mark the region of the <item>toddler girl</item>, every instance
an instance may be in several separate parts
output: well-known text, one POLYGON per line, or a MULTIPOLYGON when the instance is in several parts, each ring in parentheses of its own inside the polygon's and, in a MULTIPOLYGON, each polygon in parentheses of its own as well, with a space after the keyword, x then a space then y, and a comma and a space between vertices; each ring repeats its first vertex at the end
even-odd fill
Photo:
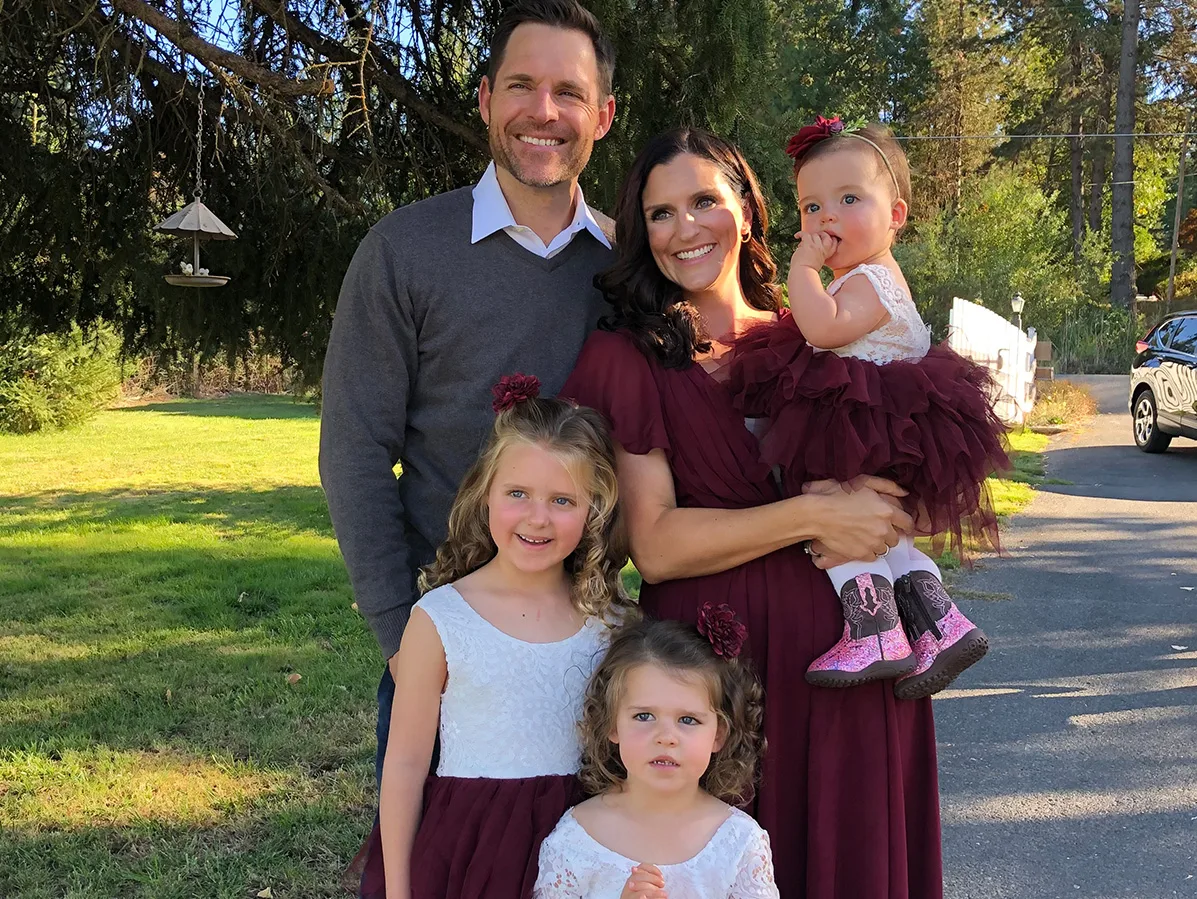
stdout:
MULTIPOLYGON (((800 490, 802 481, 829 479, 844 482, 861 475, 882 475, 904 486, 930 532, 950 531, 955 549, 962 549, 964 531, 987 537, 996 545, 996 523, 983 486, 986 475, 1008 465, 1002 445, 1003 426, 992 411, 991 379, 986 369, 943 347, 934 347, 891 250, 897 233, 906 225, 910 194, 909 168, 901 147, 881 125, 846 132, 838 118, 821 118, 791 138, 787 151, 794 161, 802 225, 787 282, 791 313, 757 328, 738 344, 730 380, 748 414, 767 414, 771 423, 762 443, 762 456, 786 470, 788 490, 800 490), (819 275, 825 265, 835 278, 825 290, 819 275)), ((827 571, 840 597, 845 623, 841 640, 808 668, 807 681, 825 687, 848 687, 883 678, 896 678, 895 695, 915 699, 936 693, 987 652, 987 637, 958 610, 944 589, 937 565, 906 536, 882 558, 836 566, 827 571)))
POLYGON ((597 795, 567 812, 540 849, 540 871, 534 893, 536 899, 760 899, 777 898, 768 836, 751 817, 728 803, 741 804, 750 798, 757 763, 762 750, 762 691, 751 670, 737 659, 747 632, 726 604, 713 609, 708 602, 699 614, 698 627, 674 621, 641 621, 618 630, 607 654, 589 683, 581 725, 584 748, 582 782, 597 795))
POLYGON ((423 596, 415 606, 398 654, 395 696, 380 795, 380 857, 372 851, 362 895, 395 899, 527 899, 535 882, 538 846, 566 809, 581 797, 576 782, 581 750, 575 724, 581 712, 586 682, 607 646, 609 627, 631 607, 619 580, 627 555, 618 519, 614 448, 600 414, 562 399, 539 399, 537 379, 515 374, 495 387, 497 417, 487 446, 462 483, 449 518, 447 539, 419 579, 423 596), (440 754, 435 777, 427 776, 439 728, 440 754))

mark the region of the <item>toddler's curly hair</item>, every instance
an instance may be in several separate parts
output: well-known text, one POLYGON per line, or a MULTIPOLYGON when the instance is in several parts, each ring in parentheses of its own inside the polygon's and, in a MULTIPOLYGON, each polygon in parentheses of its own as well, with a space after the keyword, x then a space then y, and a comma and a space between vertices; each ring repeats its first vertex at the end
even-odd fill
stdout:
POLYGON ((628 776, 616 744, 610 740, 630 672, 641 665, 654 665, 674 674, 699 677, 707 685, 725 742, 721 749, 712 755, 711 762, 699 783, 708 793, 730 804, 740 805, 750 800, 754 793, 759 761, 765 750, 763 730, 763 691, 753 670, 744 658, 726 659, 716 654, 710 641, 699 633, 696 627, 682 622, 641 619, 617 629, 605 657, 589 681, 580 724, 583 752, 580 779, 587 790, 596 795, 619 789, 628 776))

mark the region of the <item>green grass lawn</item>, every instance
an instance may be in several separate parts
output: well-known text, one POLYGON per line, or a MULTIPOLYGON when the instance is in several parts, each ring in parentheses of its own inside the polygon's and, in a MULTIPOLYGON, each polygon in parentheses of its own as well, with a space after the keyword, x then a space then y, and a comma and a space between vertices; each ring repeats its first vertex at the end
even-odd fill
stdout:
MULTIPOLYGON (((16 437, 0 435, 0 898, 9 899, 148 897, 243 899, 269 887, 278 899, 343 896, 342 874, 373 819, 374 690, 382 667, 372 636, 355 611, 315 470, 318 422, 311 408, 279 397, 237 396, 220 400, 171 402, 107 411, 77 431, 16 437)), ((995 503, 1004 516, 1028 502, 1041 475, 1045 437, 1018 434, 1013 479, 993 483, 995 503)))
POLYGON ((272 397, 235 397, 218 401, 183 401, 108 411, 78 431, 0 439, 0 897, 245 897, 269 886, 277 897, 341 896, 340 876, 372 821, 374 692, 381 666, 373 639, 355 611, 317 480, 317 421, 311 407, 272 397))
POLYGON ((995 509, 1000 519, 1018 511, 1030 502, 1034 495, 1033 486, 1044 482, 1044 452, 1049 442, 1049 437, 1028 431, 1012 432, 1009 436, 1010 456, 1014 469, 1001 479, 991 479, 990 486, 995 509))

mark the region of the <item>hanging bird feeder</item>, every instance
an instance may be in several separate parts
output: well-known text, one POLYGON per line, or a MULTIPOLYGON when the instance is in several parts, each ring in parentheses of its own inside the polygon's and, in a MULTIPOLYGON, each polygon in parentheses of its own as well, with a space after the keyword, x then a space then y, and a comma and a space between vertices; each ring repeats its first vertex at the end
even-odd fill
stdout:
POLYGON ((236 240, 236 234, 202 203, 198 191, 194 201, 158 225, 156 231, 182 237, 191 237, 193 244, 193 259, 191 264, 183 263, 180 273, 165 274, 165 281, 176 286, 207 287, 221 287, 229 281, 229 276, 211 275, 200 264, 200 240, 236 240))
POLYGON ((156 226, 157 231, 176 236, 192 238, 193 248, 192 262, 181 262, 179 273, 165 274, 165 279, 170 285, 188 287, 222 287, 230 280, 228 276, 211 275, 200 264, 200 240, 235 240, 237 235, 215 215, 201 200, 203 188, 201 166, 203 147, 203 116, 204 84, 201 76, 199 87, 196 166, 196 179, 193 202, 183 208, 156 226))

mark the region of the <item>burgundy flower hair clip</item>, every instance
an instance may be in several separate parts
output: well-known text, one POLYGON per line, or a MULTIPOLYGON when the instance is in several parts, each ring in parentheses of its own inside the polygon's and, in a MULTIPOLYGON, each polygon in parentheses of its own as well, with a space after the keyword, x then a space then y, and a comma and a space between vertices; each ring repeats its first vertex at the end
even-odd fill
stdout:
POLYGON ((838 115, 828 119, 818 115, 815 123, 803 127, 788 140, 786 152, 797 164, 812 146, 828 138, 843 132, 846 127, 838 115))
POLYGON ((731 660, 739 656, 747 635, 747 627, 737 619, 734 611, 725 603, 715 606, 708 602, 701 608, 698 618, 697 630, 710 641, 716 654, 725 659, 731 660))
POLYGON ((496 414, 509 410, 519 403, 531 399, 538 398, 540 391, 540 381, 534 376, 516 373, 501 378, 499 382, 492 387, 493 400, 492 407, 496 414))

